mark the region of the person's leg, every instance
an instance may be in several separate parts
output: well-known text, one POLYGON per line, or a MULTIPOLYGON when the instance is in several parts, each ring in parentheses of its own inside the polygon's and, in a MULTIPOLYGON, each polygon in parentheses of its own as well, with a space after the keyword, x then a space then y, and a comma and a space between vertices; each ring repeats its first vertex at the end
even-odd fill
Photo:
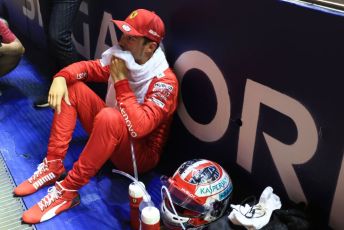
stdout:
MULTIPOLYGON (((132 172, 132 163, 130 149, 130 137, 123 117, 117 109, 113 108, 102 108, 96 116, 94 120, 93 126, 86 127, 91 133, 88 141, 79 158, 75 163, 72 169, 64 180, 60 182, 56 182, 55 186, 51 190, 43 199, 24 213, 22 218, 24 222, 35 224, 49 219, 75 206, 80 203, 79 195, 77 190, 89 182, 90 178, 93 177, 108 159, 119 161, 114 164, 122 169, 132 172)), ((147 138, 143 138, 134 142, 135 149, 137 150, 138 168, 140 172, 148 170, 157 164, 159 156, 156 152, 152 152, 150 148, 154 141, 152 136, 147 138)), ((80 103, 78 106, 83 107, 80 103)))
MULTIPOLYGON (((148 171, 154 168, 158 163, 160 159, 160 155, 162 150, 156 147, 156 137, 150 136, 144 138, 132 140, 135 156, 137 168, 138 173, 143 173, 148 171)), ((120 145, 117 151, 112 154, 110 159, 113 165, 115 165, 117 169, 133 174, 134 174, 134 171, 130 146, 130 141, 127 145, 120 145)))
POLYGON ((147 172, 158 164, 160 157, 160 151, 155 151, 154 142, 154 137, 143 138, 135 140, 131 139, 122 115, 116 108, 103 108, 95 117, 90 137, 78 160, 74 165, 72 170, 68 174, 64 181, 60 184, 65 188, 73 190, 77 190, 89 182, 89 181, 99 170, 105 163, 106 161, 111 160, 114 165, 119 169, 129 173, 134 173, 131 151, 131 141, 133 143, 138 172, 147 172))
POLYGON ((105 107, 104 101, 100 98, 87 86, 81 82, 77 82, 72 85, 68 87, 69 97, 72 106, 67 105, 62 99, 61 110, 60 114, 55 113, 54 116, 48 145, 47 154, 47 159, 61 159, 63 160, 68 149, 70 140, 72 139, 72 134, 75 128, 77 117, 78 117, 85 130, 90 134, 91 134, 95 117, 101 109, 105 107))
POLYGON ((68 174, 68 175, 62 183, 63 187, 74 190, 78 190, 83 186, 88 183, 91 178, 96 175, 100 168, 104 165, 107 160, 111 160, 113 164, 119 169, 132 174, 134 172, 130 145, 132 140, 133 143, 138 173, 146 172, 155 167, 159 161, 160 157, 160 152, 152 151, 154 143, 153 139, 147 139, 131 140, 126 125, 122 116, 119 111, 113 108, 103 108, 97 115, 94 122, 94 127, 87 143, 78 160, 74 165, 72 170, 68 174))
POLYGON ((21 58, 21 55, 17 55, 11 56, 13 55, 2 55, 4 56, 0 56, 0 67, 1 65, 0 72, 0 77, 1 77, 8 73, 15 68, 18 64, 21 58))
MULTIPOLYGON (((49 30, 50 18, 52 10, 53 1, 49 0, 39 0, 38 3, 39 3, 40 11, 42 18, 43 24, 43 28, 45 35, 45 42, 47 46, 47 54, 49 54, 49 59, 47 63, 48 67, 48 68, 45 69, 44 74, 45 75, 50 79, 54 74, 60 70, 60 67, 58 66, 56 58, 55 58, 49 43, 49 30)), ((47 101, 47 97, 50 85, 46 86, 43 86, 44 90, 40 96, 34 100, 33 105, 34 109, 48 108, 49 106, 48 102, 47 101)))
POLYGON ((68 174, 66 178, 61 182, 56 182, 55 185, 47 195, 39 202, 24 213, 22 218, 24 222, 34 224, 47 220, 75 206, 81 202, 77 190, 87 183, 97 172, 102 166, 111 156, 115 152, 121 154, 117 152, 118 145, 127 145, 129 148, 129 144, 128 132, 123 118, 119 111, 113 108, 103 108, 95 117, 93 126, 90 137, 78 160, 74 165, 72 170, 68 174))
POLYGON ((40 11, 43 23, 43 28, 46 35, 48 35, 48 30, 50 19, 51 12, 52 10, 52 6, 53 2, 51 1, 43 0, 39 0, 39 5, 40 9, 39 9, 40 11))
POLYGON ((118 110, 114 108, 103 108, 97 115, 94 121, 93 129, 89 139, 78 160, 74 165, 72 170, 68 174, 68 175, 62 183, 62 186, 69 189, 77 190, 89 182, 90 178, 94 176, 104 164, 114 154, 123 154, 118 152, 119 146, 129 152, 130 143, 128 133, 124 119, 118 110))
POLYGON ((53 0, 53 7, 51 13, 48 33, 49 37, 50 46, 54 55, 57 59, 61 69, 62 68, 72 63, 76 62, 79 58, 72 41, 72 36, 73 22, 77 14, 81 1, 82 0, 53 0))
POLYGON ((91 90, 82 82, 78 82, 68 87, 69 97, 72 106, 67 105, 63 100, 62 102, 60 114, 55 113, 52 125, 47 152, 47 156, 39 166, 36 172, 27 180, 23 182, 14 189, 14 194, 18 196, 23 196, 31 194, 35 192, 44 186, 52 184, 61 179, 65 171, 63 164, 63 161, 76 124, 77 114, 86 130, 90 133, 92 129, 94 117, 106 104, 91 90))

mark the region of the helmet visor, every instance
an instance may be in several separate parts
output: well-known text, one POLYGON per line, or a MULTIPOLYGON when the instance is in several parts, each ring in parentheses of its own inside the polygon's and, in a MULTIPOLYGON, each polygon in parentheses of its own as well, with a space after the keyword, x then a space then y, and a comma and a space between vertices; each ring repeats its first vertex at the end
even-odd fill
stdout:
MULTIPOLYGON (((182 216, 183 217, 187 217, 192 218, 197 217, 201 217, 202 215, 201 213, 187 209, 178 205, 179 204, 173 203, 173 205, 178 215, 182 216)), ((167 209, 172 213, 174 213, 173 209, 169 200, 167 196, 164 197, 164 202, 166 206, 167 209)))
MULTIPOLYGON (((197 217, 200 216, 208 211, 208 208, 203 205, 196 202, 194 198, 192 198, 196 196, 193 194, 188 194, 184 192, 177 188, 174 184, 169 182, 169 180, 165 179, 161 180, 166 187, 167 187, 169 192, 171 196, 172 201, 176 210, 178 214, 182 214, 185 216, 193 217, 197 217)), ((165 202, 169 205, 166 206, 173 212, 168 199, 165 195, 164 199, 166 198, 165 202)))

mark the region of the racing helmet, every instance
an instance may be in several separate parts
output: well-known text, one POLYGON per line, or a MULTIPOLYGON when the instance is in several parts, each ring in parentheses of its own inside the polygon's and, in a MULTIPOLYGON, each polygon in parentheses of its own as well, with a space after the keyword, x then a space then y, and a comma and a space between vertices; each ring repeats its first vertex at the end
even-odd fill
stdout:
POLYGON ((181 224, 187 229, 193 228, 196 229, 201 229, 216 220, 222 217, 227 208, 232 193, 233 187, 231 179, 226 171, 218 164, 212 161, 203 159, 194 159, 185 162, 179 167, 172 177, 166 177, 162 180, 170 195, 170 200, 167 193, 162 193, 161 214, 161 218, 165 226, 170 229, 181 229, 181 224))

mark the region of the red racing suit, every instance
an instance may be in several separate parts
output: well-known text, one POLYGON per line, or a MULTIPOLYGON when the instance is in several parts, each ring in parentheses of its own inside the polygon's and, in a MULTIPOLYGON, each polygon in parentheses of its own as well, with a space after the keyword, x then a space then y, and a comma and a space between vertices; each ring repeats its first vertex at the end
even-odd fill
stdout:
POLYGON ((118 169, 132 173, 133 169, 130 147, 130 142, 133 143, 139 172, 144 172, 153 168, 159 161, 163 146, 167 138, 173 114, 177 108, 178 82, 174 73, 170 68, 152 79, 142 104, 138 104, 135 94, 130 88, 128 80, 117 81, 114 86, 116 92, 117 108, 106 107, 105 102, 100 98, 82 82, 107 82, 110 75, 109 66, 102 67, 99 60, 77 62, 61 70, 54 77, 61 76, 66 79, 71 107, 62 100, 60 115, 55 112, 47 152, 47 159, 64 159, 78 117, 84 128, 90 135, 88 141, 79 158, 62 184, 70 189, 78 189, 89 181, 109 158, 118 169))

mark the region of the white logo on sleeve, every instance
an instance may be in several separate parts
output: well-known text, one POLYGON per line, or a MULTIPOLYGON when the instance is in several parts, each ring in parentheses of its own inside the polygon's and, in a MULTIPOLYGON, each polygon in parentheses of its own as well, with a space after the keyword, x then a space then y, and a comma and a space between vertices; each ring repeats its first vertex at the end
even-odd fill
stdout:
POLYGON ((165 83, 159 82, 158 82, 154 84, 153 91, 160 91, 167 90, 171 92, 173 91, 173 86, 165 83))
POLYGON ((81 72, 83 73, 79 73, 76 75, 76 79, 81 80, 79 79, 83 79, 87 77, 87 72, 81 72))
POLYGON ((165 105, 166 104, 161 101, 153 97, 151 98, 150 99, 150 100, 161 108, 164 108, 165 105))

